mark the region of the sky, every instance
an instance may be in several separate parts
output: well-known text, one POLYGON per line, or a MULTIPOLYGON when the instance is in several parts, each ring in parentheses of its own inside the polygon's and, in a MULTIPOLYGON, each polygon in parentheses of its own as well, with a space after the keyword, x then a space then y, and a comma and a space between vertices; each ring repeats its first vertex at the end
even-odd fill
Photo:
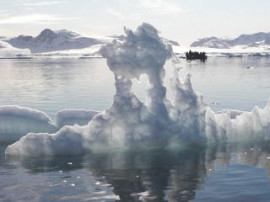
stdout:
POLYGON ((48 28, 55 30, 62 29, 67 29, 87 35, 92 36, 107 36, 117 34, 123 34, 123 26, 134 29, 143 22, 149 23, 155 26, 160 32, 162 36, 177 41, 182 45, 188 45, 199 38, 212 36, 225 37, 236 37, 241 34, 249 34, 259 32, 270 32, 269 22, 270 18, 270 0, 0 0, 0 36, 16 36, 20 34, 29 35, 38 35, 43 29, 48 28))

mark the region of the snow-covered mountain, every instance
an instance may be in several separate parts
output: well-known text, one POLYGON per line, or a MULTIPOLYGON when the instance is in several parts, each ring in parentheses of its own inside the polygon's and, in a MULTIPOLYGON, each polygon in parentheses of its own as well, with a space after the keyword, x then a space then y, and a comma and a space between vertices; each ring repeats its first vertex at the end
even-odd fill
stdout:
MULTIPOLYGON (((117 35, 93 37, 84 36, 75 32, 66 30, 53 31, 49 29, 44 29, 37 37, 21 35, 17 37, 9 38, 4 36, 0 36, 0 58, 51 58, 80 58, 101 57, 99 51, 102 46, 113 40, 124 41, 125 36, 121 35, 117 35)), ((175 52, 179 54, 183 54, 191 49, 197 51, 203 51, 213 55, 223 53, 251 54, 266 53, 270 56, 270 33, 265 33, 262 32, 250 35, 242 35, 234 39, 226 39, 214 37, 204 38, 197 41, 191 44, 191 47, 180 46, 178 42, 163 38, 161 39, 166 43, 172 45, 175 52)))
POLYGON ((21 49, 28 49, 33 53, 38 53, 55 51, 75 49, 81 49, 89 47, 98 44, 103 44, 106 42, 105 41, 94 38, 86 37, 79 34, 78 33, 66 30, 53 31, 49 29, 44 29, 39 35, 35 37, 31 36, 27 36, 21 35, 17 37, 2 40, 12 45, 13 47, 21 49))
POLYGON ((196 41, 191 44, 191 47, 201 47, 214 48, 225 49, 230 48, 230 45, 229 45, 227 40, 215 37, 208 37, 210 38, 206 38, 200 39, 196 41))
MULTIPOLYGON (((125 37, 124 35, 114 35, 106 37, 87 37, 75 32, 66 30, 62 30, 54 31, 50 29, 44 29, 38 36, 34 37, 32 36, 20 35, 17 37, 7 38, 9 37, 0 36, 0 58, 17 58, 50 57, 48 58, 55 57, 72 57, 83 58, 96 57, 100 56, 99 50, 103 45, 112 41, 113 40, 123 41, 125 37)), ((174 46, 180 46, 177 42, 173 41, 163 38, 164 42, 170 44, 174 46)))
POLYGON ((258 33, 250 35, 242 35, 228 42, 231 46, 243 45, 252 47, 256 47, 262 45, 270 45, 270 32, 268 33, 261 32, 259 33, 258 33))
POLYGON ((28 57, 30 55, 30 51, 27 49, 19 49, 14 47, 7 42, 3 41, 7 38, 3 37, 1 38, 0 39, 0 58, 17 58, 28 57))
POLYGON ((248 35, 244 34, 234 39, 226 39, 214 37, 212 37, 200 39, 196 41, 191 44, 191 47, 200 47, 211 48, 224 49, 228 49, 241 46, 239 47, 244 48, 242 49, 253 47, 270 49, 270 31, 269 33, 259 32, 261 33, 257 33, 248 35))

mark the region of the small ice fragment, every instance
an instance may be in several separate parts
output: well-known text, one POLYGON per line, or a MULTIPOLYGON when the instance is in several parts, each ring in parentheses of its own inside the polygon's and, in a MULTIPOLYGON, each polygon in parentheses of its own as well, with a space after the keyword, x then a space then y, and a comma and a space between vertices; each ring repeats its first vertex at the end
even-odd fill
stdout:
POLYGON ((63 173, 63 170, 60 170, 57 172, 62 173, 63 173))
POLYGON ((268 156, 267 159, 270 160, 270 156, 268 156))
POLYGON ((179 194, 187 196, 191 194, 192 193, 188 190, 184 190, 179 194))
POLYGON ((97 185, 98 185, 102 184, 99 182, 94 183, 97 185))
POLYGON ((67 183, 67 180, 63 180, 64 183, 67 183))
POLYGON ((79 179, 82 177, 78 176, 75 178, 79 179))
POLYGON ((252 151, 255 149, 253 148, 249 149, 252 151))
POLYGON ((213 102, 209 104, 211 105, 209 106, 221 106, 221 103, 213 102))
POLYGON ((72 162, 69 162, 66 164, 71 165, 72 165, 72 162))
POLYGON ((100 186, 106 187, 110 187, 112 185, 110 184, 103 184, 100 186))
POLYGON ((73 187, 75 187, 75 184, 71 183, 73 184, 69 184, 73 187))

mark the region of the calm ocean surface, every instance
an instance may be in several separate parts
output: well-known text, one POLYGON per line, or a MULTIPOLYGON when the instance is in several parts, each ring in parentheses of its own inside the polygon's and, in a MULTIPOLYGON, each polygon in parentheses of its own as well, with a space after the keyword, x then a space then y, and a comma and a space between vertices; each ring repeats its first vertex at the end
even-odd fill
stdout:
MULTIPOLYGON (((252 143, 237 145, 225 145, 202 149, 196 149, 174 152, 170 151, 131 151, 123 153, 117 151, 108 153, 92 154, 82 157, 75 157, 36 159, 7 159, 4 155, 6 145, 0 145, 0 201, 139 201, 191 201, 270 201, 270 143, 257 144, 252 143)), ((45 112, 54 119, 57 112, 64 109, 78 109, 103 110, 110 107, 115 92, 113 75, 109 70, 104 59, 48 59, 14 60, 0 60, 0 105, 18 105, 38 109, 45 112)), ((210 57, 206 63, 181 61, 182 71, 191 73, 193 88, 204 96, 204 100, 216 111, 227 109, 251 110, 255 106, 264 107, 270 95, 270 58, 234 58, 210 57)), ((145 88, 148 80, 144 77, 139 82, 134 80, 134 92, 144 101, 146 94, 145 88)), ((167 63, 166 68, 167 72, 165 81, 167 85, 171 71, 171 65, 167 63)))

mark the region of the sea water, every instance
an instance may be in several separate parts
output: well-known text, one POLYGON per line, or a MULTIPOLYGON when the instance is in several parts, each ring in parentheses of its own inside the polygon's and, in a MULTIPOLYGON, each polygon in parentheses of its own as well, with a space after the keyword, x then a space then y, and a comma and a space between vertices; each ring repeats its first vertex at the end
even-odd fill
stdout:
MULTIPOLYGON (((248 143, 243 145, 226 145, 216 146, 212 148, 190 149, 178 151, 131 151, 123 153, 119 151, 97 154, 90 154, 83 157, 63 157, 40 159, 33 158, 25 160, 4 158, 4 151, 7 145, 1 145, 0 154, 0 200, 47 201, 59 200, 68 201, 113 201, 117 200, 128 201, 144 200, 149 201, 186 201, 190 200, 201 201, 268 201, 270 197, 270 184, 268 178, 270 171, 270 152, 268 143, 260 144, 248 143)), ((108 70, 105 59, 95 58, 97 59, 43 59, 21 60, 0 60, 0 105, 17 105, 29 107, 44 111, 54 119, 57 112, 64 109, 77 109, 100 110, 108 108, 111 104, 115 91, 113 74, 108 70)), ((215 111, 226 109, 250 110, 256 105, 263 108, 270 95, 270 58, 243 57, 243 58, 210 57, 205 63, 181 61, 182 71, 192 73, 191 79, 194 89, 202 93, 205 101, 215 111)), ((144 77, 139 81, 134 81, 134 91, 143 101, 146 94, 145 89, 148 80, 144 77)), ((170 63, 165 67, 170 75, 170 63)))

